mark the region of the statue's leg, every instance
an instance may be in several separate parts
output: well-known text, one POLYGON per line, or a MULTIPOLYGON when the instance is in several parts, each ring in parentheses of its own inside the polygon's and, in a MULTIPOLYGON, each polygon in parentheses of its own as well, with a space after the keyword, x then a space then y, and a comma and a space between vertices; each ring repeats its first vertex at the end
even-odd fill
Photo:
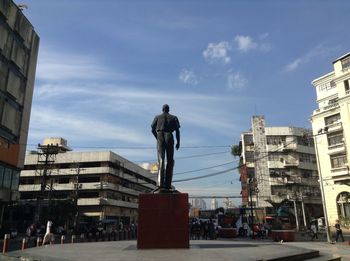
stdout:
POLYGON ((157 137, 157 141, 158 159, 158 181, 158 185, 160 188, 164 188, 165 186, 165 177, 166 173, 165 172, 165 149, 164 138, 163 133, 158 133, 157 137))
POLYGON ((172 178, 173 176, 174 158, 174 142, 173 137, 171 133, 169 133, 166 137, 165 135, 166 145, 166 157, 167 161, 166 168, 165 181, 165 185, 166 189, 171 189, 172 178))
POLYGON ((171 189, 171 186, 173 174, 174 160, 168 160, 167 163, 166 167, 165 184, 166 189, 171 189))

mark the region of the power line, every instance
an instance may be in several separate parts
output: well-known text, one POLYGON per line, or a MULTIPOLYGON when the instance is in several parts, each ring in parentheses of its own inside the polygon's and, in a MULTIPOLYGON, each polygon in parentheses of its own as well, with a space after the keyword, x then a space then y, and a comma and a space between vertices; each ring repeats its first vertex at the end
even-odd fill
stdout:
POLYGON ((225 163, 209 167, 198 169, 186 171, 174 173, 174 175, 180 175, 190 173, 197 172, 210 169, 223 166, 230 164, 236 163, 238 162, 232 161, 225 163))
MULTIPOLYGON (((68 146, 70 147, 80 149, 114 149, 131 150, 135 149, 139 150, 144 149, 146 150, 151 149, 158 149, 154 146, 90 146, 72 145, 68 146)), ((232 146, 230 145, 205 145, 201 146, 181 146, 181 149, 194 149, 213 148, 229 148, 232 146)), ((33 146, 37 146, 37 144, 21 144, 19 145, 33 146)))
POLYGON ((189 181, 194 180, 201 179, 205 178, 219 175, 224 174, 226 173, 234 170, 238 168, 236 166, 235 168, 231 168, 223 171, 213 173, 201 176, 199 176, 191 178, 176 180, 173 181, 173 183, 180 182, 189 181))
MULTIPOLYGON (((198 154, 187 156, 179 157, 175 157, 175 160, 189 159, 191 158, 204 157, 209 156, 222 154, 227 153, 229 153, 229 151, 223 151, 219 152, 210 153, 202 154, 198 154)), ((136 160, 132 162, 150 162, 157 161, 157 159, 148 159, 146 160, 136 160)))

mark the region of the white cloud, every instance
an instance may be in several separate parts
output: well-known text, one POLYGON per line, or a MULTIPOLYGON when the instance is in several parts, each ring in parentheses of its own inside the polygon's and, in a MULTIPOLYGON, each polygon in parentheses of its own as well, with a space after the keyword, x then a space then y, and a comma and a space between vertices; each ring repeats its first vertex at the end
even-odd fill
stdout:
POLYGON ((248 84, 248 80, 239 72, 230 72, 227 77, 228 87, 230 89, 239 89, 243 88, 248 84))
POLYGON ((271 44, 266 41, 269 36, 269 34, 268 33, 264 33, 258 36, 258 41, 254 41, 254 39, 250 36, 240 35, 236 35, 234 39, 237 49, 241 52, 246 52, 254 50, 259 51, 265 52, 269 52, 272 48, 271 44))
POLYGON ((76 80, 80 80, 89 81, 99 79, 119 79, 127 77, 120 73, 111 70, 106 67, 102 66, 98 60, 93 57, 85 55, 81 55, 65 53, 61 53, 60 51, 55 51, 49 50, 44 47, 43 50, 40 50, 37 68, 36 73, 36 78, 40 80, 53 82, 51 81, 76 80))
POLYGON ((100 120, 92 115, 90 116, 75 112, 68 113, 65 111, 39 106, 34 106, 32 109, 31 125, 36 127, 31 128, 31 136, 34 136, 39 139, 48 136, 59 136, 63 135, 71 140, 96 140, 103 140, 107 139, 110 140, 130 142, 134 144, 149 145, 148 136, 143 132, 131 127, 118 125, 117 122, 111 122, 100 120))
POLYGON ((296 59, 292 62, 287 65, 286 67, 286 71, 292 71, 298 68, 300 64, 306 62, 306 61, 301 58, 298 58, 296 59))
POLYGON ((180 72, 179 77, 179 79, 186 84, 195 85, 199 84, 198 83, 198 80, 196 76, 193 71, 187 70, 188 69, 184 69, 180 72))
POLYGON ((258 46, 258 44, 254 42, 252 38, 250 36, 238 35, 237 35, 234 40, 235 41, 237 45, 239 50, 245 52, 249 51, 250 50, 256 49, 258 46))
POLYGON ((314 58, 318 57, 322 57, 329 54, 330 53, 332 52, 337 48, 327 47, 322 44, 319 44, 313 48, 303 55, 297 58, 296 59, 285 66, 285 70, 286 72, 290 72, 295 70, 299 67, 304 64, 306 64, 314 60, 314 58))
POLYGON ((203 55, 207 61, 212 62, 221 62, 225 64, 227 64, 231 61, 231 57, 229 55, 229 51, 230 51, 232 47, 230 45, 227 41, 221 41, 223 42, 215 43, 209 43, 207 49, 203 51, 203 55))

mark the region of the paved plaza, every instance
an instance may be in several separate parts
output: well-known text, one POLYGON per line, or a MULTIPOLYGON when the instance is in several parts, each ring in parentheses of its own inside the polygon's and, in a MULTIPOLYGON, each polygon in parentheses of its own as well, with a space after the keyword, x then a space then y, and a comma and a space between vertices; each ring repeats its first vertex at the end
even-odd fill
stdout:
POLYGON ((178 260, 201 261, 217 260, 228 261, 236 260, 245 261, 268 260, 280 260, 280 258, 290 257, 283 260, 301 260, 301 256, 304 257, 309 255, 311 258, 319 250, 322 256, 327 253, 328 257, 334 254, 342 255, 342 260, 350 260, 350 246, 342 244, 333 245, 322 242, 277 243, 273 242, 252 240, 241 241, 231 240, 215 240, 217 241, 201 240, 191 241, 190 245, 190 249, 164 249, 138 250, 136 247, 136 240, 132 241, 118 241, 70 244, 58 245, 49 245, 41 247, 27 249, 23 251, 16 251, 10 252, 5 256, 1 256, 1 260, 78 260, 90 260, 141 261, 180 261, 178 260))

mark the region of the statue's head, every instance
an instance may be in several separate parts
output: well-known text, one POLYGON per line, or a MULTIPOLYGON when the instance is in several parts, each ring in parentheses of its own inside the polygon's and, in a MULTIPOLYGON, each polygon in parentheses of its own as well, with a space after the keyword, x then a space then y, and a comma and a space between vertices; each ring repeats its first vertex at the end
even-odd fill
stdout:
POLYGON ((164 104, 162 108, 162 111, 168 113, 169 111, 169 105, 168 104, 164 104))

